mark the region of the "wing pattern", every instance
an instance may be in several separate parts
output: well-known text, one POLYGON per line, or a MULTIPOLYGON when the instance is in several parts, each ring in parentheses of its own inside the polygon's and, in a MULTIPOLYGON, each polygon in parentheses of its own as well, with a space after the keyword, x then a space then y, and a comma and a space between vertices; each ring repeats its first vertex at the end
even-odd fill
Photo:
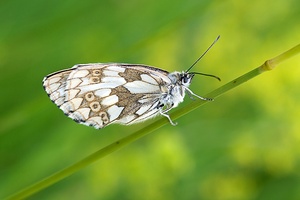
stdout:
POLYGON ((117 63, 107 64, 95 63, 97 64, 89 64, 75 65, 73 68, 64 70, 51 74, 44 78, 43 85, 51 100, 68 116, 79 123, 94 127, 98 129, 102 128, 112 123, 129 124, 140 122, 155 116, 159 113, 160 106, 160 100, 163 94, 168 92, 167 84, 169 84, 168 72, 160 69, 144 65, 122 64, 117 63))

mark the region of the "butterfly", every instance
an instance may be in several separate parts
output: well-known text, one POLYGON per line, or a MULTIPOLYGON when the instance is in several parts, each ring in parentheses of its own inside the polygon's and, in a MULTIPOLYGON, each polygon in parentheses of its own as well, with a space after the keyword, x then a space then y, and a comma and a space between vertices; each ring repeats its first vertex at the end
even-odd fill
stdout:
POLYGON ((99 129, 111 124, 116 123, 128 125, 144 121, 160 114, 166 117, 172 125, 177 125, 172 120, 168 114, 170 110, 178 106, 179 103, 183 102, 186 92, 190 97, 194 96, 205 101, 211 101, 212 99, 199 96, 192 92, 189 88, 191 82, 195 74, 199 74, 216 78, 220 80, 217 76, 195 72, 190 72, 190 70, 205 54, 216 41, 218 37, 212 45, 196 61, 189 69, 183 72, 170 72, 154 67, 140 64, 106 63, 78 64, 69 69, 62 70, 48 75, 43 80, 43 86, 50 99, 70 118, 79 123, 99 129))

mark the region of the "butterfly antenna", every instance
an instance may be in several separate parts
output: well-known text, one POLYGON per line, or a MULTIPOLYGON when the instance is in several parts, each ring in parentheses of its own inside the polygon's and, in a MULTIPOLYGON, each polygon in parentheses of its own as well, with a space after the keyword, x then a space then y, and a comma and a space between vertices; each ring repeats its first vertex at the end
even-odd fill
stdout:
POLYGON ((220 38, 220 34, 215 40, 207 49, 193 64, 185 71, 188 72, 198 63, 198 62, 211 48, 218 40, 220 38))
POLYGON ((202 73, 198 72, 191 72, 191 74, 196 74, 206 76, 215 78, 220 81, 222 80, 217 76, 209 74, 202 73))

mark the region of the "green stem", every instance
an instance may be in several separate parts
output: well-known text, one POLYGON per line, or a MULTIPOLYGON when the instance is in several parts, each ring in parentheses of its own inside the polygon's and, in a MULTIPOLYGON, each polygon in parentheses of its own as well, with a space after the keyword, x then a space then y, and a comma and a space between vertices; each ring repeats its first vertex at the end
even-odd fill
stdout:
MULTIPOLYGON (((131 143, 136 140, 157 129, 170 122, 164 117, 158 120, 139 130, 109 145, 90 155, 78 162, 48 177, 12 195, 7 199, 23 199, 30 196, 55 183, 69 176, 77 171, 107 155, 122 148, 124 146, 131 143)), ((206 95, 206 97, 216 98, 217 97, 245 82, 266 71, 274 69, 276 65, 277 65, 295 55, 300 52, 300 45, 298 45, 293 48, 274 58, 265 62, 264 64, 257 68, 231 81, 206 95)), ((204 104, 208 102, 206 101, 196 100, 188 105, 179 109, 172 113, 171 117, 174 119, 186 114, 204 104)))

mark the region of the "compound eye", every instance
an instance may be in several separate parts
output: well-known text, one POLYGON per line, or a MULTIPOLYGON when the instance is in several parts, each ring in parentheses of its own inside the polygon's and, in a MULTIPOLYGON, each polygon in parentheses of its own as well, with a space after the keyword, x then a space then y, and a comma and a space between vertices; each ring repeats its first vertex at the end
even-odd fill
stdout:
POLYGON ((188 83, 189 79, 187 76, 183 76, 182 79, 182 83, 188 83))

